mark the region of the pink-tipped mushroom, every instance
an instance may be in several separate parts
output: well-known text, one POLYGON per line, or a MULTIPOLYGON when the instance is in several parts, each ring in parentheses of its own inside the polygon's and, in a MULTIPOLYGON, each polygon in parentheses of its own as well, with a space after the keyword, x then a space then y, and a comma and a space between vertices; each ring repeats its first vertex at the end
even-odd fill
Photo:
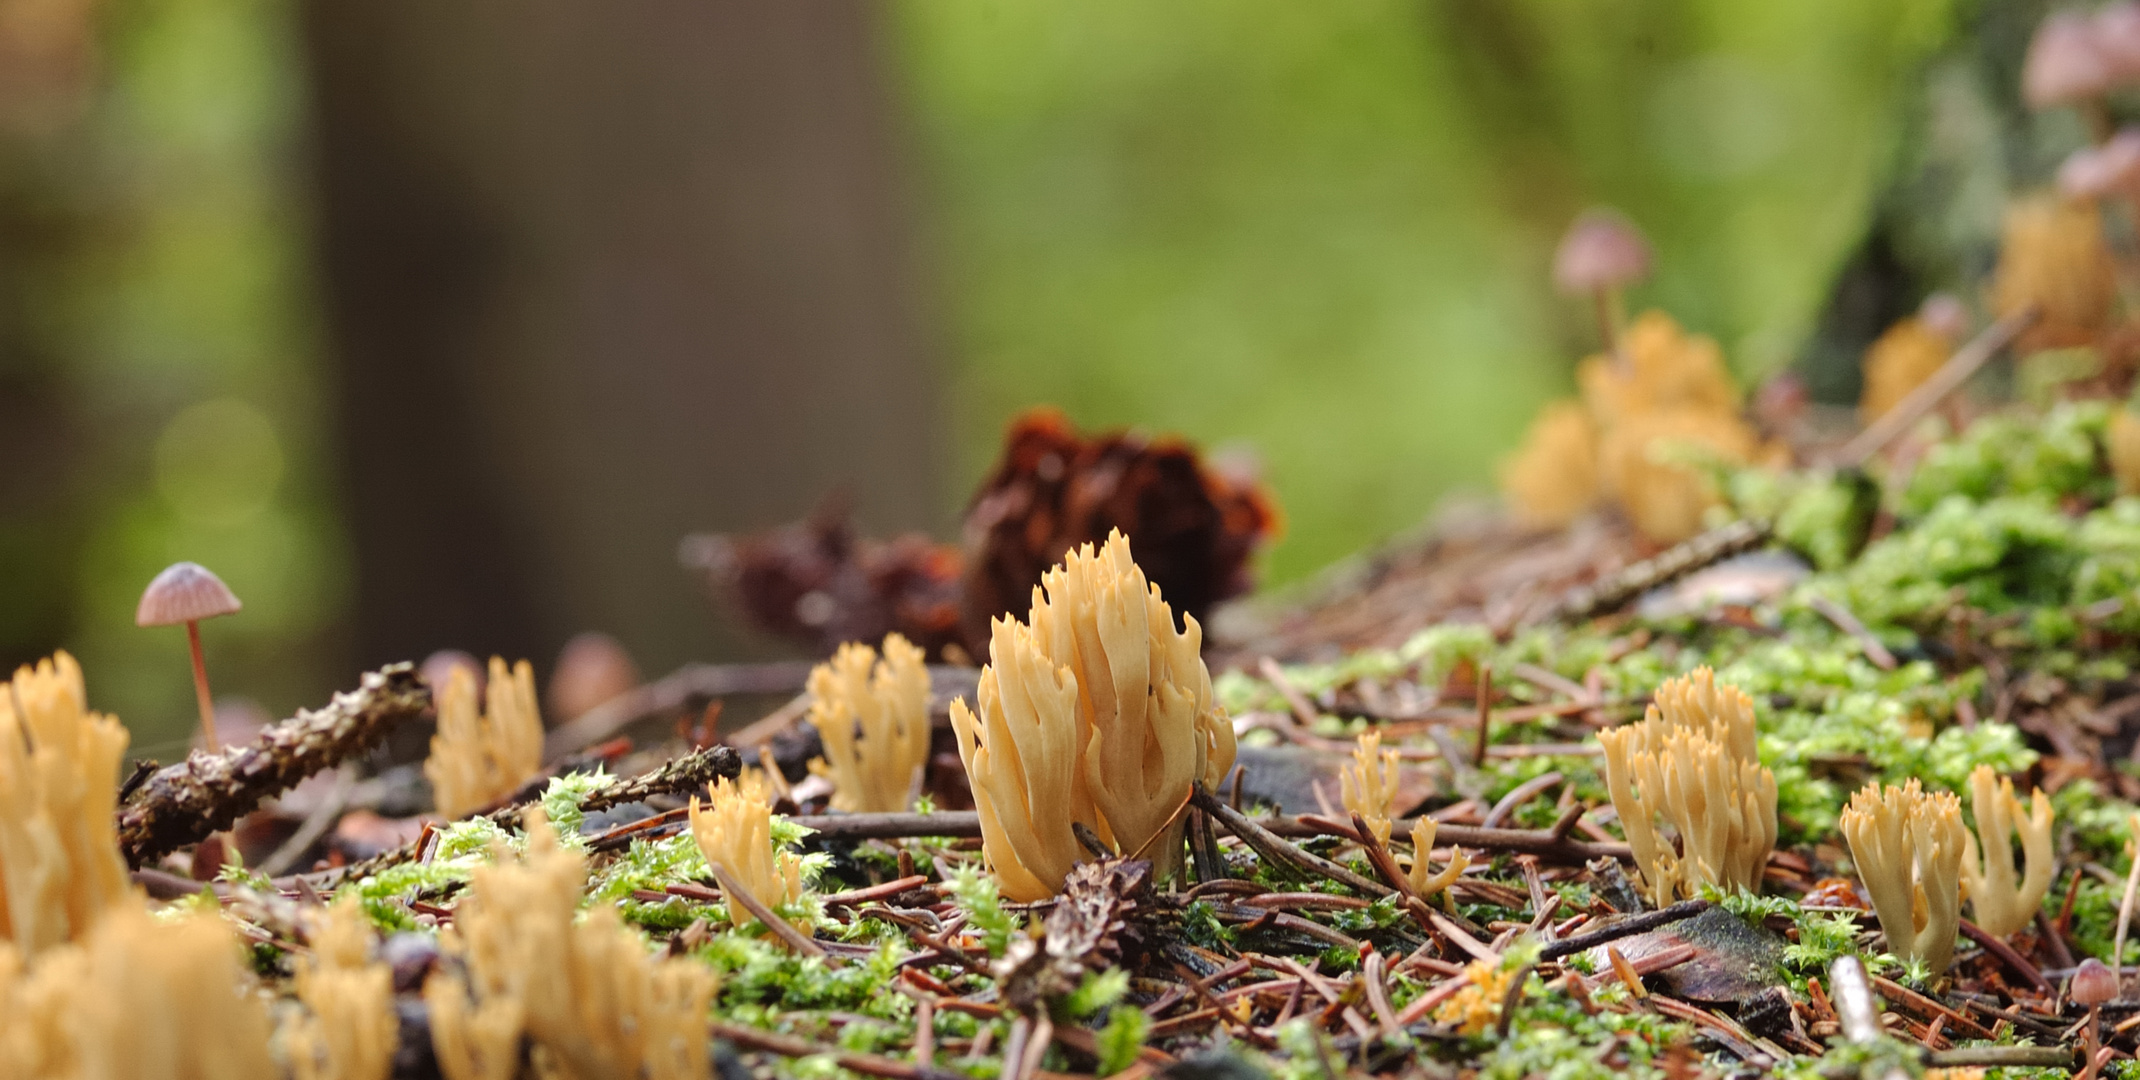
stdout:
POLYGON ((1645 278, 1650 271, 1651 251, 1638 229, 1616 210, 1601 208, 1585 211, 1570 227, 1556 251, 1553 268, 1555 284, 1563 293, 1593 297, 1603 343, 1607 351, 1615 351, 1620 320, 1619 297, 1622 289, 1645 278))
POLYGON ((221 748, 215 730, 213 703, 206 674, 198 628, 200 620, 239 612, 243 604, 215 574, 194 562, 178 562, 158 574, 146 588, 137 609, 136 626, 151 627, 185 624, 190 648, 201 725, 210 751, 221 748))
POLYGON ((2093 17, 2095 46, 2106 67, 2112 84, 2128 85, 2140 81, 2140 0, 2119 0, 2100 9, 2093 17))
POLYGON ((2096 143, 2109 139, 2111 128, 2104 98, 2114 81, 2110 62, 2098 44, 2095 21, 2082 12, 2067 11, 2051 14, 2039 25, 2027 51, 2022 77, 2023 98, 2032 108, 2043 109, 2064 105, 2081 110, 2096 143))

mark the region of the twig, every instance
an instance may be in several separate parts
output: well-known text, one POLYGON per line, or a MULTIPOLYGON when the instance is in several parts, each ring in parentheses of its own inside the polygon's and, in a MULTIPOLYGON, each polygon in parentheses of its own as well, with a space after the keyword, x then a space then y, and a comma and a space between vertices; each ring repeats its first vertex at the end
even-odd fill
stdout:
POLYGON ((2073 1067, 2075 1059, 2074 1050, 2065 1047, 2021 1046, 1977 1046, 1935 1051, 1927 1055, 1926 1064, 1933 1067, 2009 1066, 2014 1067, 2073 1067))
POLYGON ((1388 895, 1392 890, 1336 864, 1305 851, 1272 833, 1215 797, 1199 784, 1194 788, 1191 798, 1193 803, 1253 848, 1268 861, 1288 863, 1311 873, 1319 874, 1364 894, 1376 897, 1388 895))
POLYGON ((1649 931, 1700 914, 1714 905, 1707 900, 1689 900, 1680 902, 1659 910, 1630 916, 1604 928, 1546 944, 1540 951, 1540 960, 1552 960, 1582 952, 1602 944, 1649 931))
POLYGON ((1475 682, 1477 699, 1476 704, 1476 716, 1477 732, 1472 764, 1475 769, 1483 768, 1490 740, 1490 725, 1493 669, 1491 664, 1481 664, 1478 668, 1478 675, 1475 682))
POLYGON ((267 728, 252 743, 212 753, 195 749, 185 761, 157 770, 116 813, 118 840, 130 866, 138 867, 232 825, 241 816, 310 775, 372 748, 397 724, 418 717, 431 703, 430 691, 417 679, 412 665, 403 662, 364 674, 356 691, 338 694, 321 710, 300 710, 297 716, 267 728))
POLYGON ((799 954, 824 960, 829 964, 835 963, 821 946, 783 919, 748 889, 720 862, 710 862, 709 867, 725 898, 738 902, 762 923, 769 931, 799 954))
POLYGON ((1851 1042, 1861 1044, 1876 1043, 1882 1034, 1870 984, 1861 961, 1853 955, 1845 955, 1835 960, 1830 969, 1830 983, 1833 989, 1832 1001, 1844 1035, 1851 1042))
POLYGON ((1836 452, 1830 463, 1843 467, 1855 467, 1864 463, 1902 434, 1959 387, 2020 334, 2037 321, 2041 311, 2032 306, 1991 324, 1955 353, 1938 370, 1836 452))
POLYGON ((330 828, 334 825, 347 805, 356 783, 354 775, 345 769, 337 773, 334 787, 291 836, 258 865, 258 872, 271 878, 284 872, 330 828))
POLYGON ((882 1056, 842 1050, 834 1046, 819 1044, 797 1036, 780 1034, 722 1020, 712 1020, 708 1022, 711 1035, 742 1047, 792 1058, 825 1056, 843 1068, 856 1072, 889 1080, 967 1080, 963 1073, 929 1065, 913 1064, 882 1056))
MULTIPOLYGON (((701 791, 716 778, 736 778, 741 772, 741 759, 731 747, 713 746, 678 757, 647 773, 612 783, 590 794, 578 804, 583 811, 594 812, 647 799, 656 795, 676 795, 701 791)), ((371 858, 326 872, 325 881, 357 880, 391 866, 415 859, 419 853, 419 841, 384 852, 371 858)), ((504 829, 520 828, 525 809, 534 802, 506 807, 483 816, 504 829)))
POLYGON ((1885 646, 1855 615, 1838 603, 1816 592, 1809 601, 1809 606, 1847 634, 1858 641, 1868 660, 1883 671, 1894 671, 1898 665, 1897 659, 1885 646))
POLYGON ((2051 993, 2054 988, 2038 968, 2021 955, 2003 940, 1965 919, 1958 922, 1962 933, 2000 959, 2007 967, 2044 993, 2051 993))
POLYGON ((1546 613, 1546 620, 1576 620, 1616 608, 1655 587, 1723 559, 1758 546, 1770 538, 1770 522, 1744 518, 1696 536, 1653 557, 1634 564, 1589 585, 1574 588, 1546 613))

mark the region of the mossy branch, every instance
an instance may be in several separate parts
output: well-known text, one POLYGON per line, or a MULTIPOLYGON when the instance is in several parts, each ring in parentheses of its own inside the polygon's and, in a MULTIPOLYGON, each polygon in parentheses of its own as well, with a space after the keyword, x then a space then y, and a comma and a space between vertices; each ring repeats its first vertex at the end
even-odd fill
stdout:
POLYGON ((419 681, 411 664, 402 662, 364 674, 356 691, 337 694, 323 710, 300 710, 297 716, 270 727, 251 743, 212 753, 196 749, 182 762, 159 769, 138 786, 117 812, 118 843, 131 866, 138 867, 232 825, 238 818, 307 777, 375 746, 395 725, 420 716, 431 703, 430 691, 419 681))

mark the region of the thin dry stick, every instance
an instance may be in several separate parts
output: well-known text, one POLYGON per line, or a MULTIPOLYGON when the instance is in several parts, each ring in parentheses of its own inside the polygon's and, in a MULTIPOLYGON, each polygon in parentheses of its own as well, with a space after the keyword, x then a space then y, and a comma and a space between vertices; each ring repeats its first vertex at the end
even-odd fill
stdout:
POLYGON ((334 825, 345 809, 356 784, 354 774, 345 768, 337 774, 334 787, 292 835, 260 864, 257 872, 270 877, 283 873, 330 828, 334 825))
POLYGON ((691 699, 755 693, 793 693, 801 690, 812 665, 806 662, 778 662, 755 664, 688 664, 659 680, 637 687, 592 709, 576 719, 551 731, 545 739, 545 759, 553 761, 608 738, 637 721, 686 705, 691 699))
POLYGON ((1840 467, 1855 467, 1864 463, 1921 419, 2038 319, 2041 311, 2033 305, 1988 326, 1954 354, 1936 372, 1837 451, 1830 462, 1840 467))
POLYGON ((417 678, 411 664, 403 662, 364 674, 356 691, 338 694, 321 710, 300 710, 297 716, 267 728, 249 745, 226 747, 217 754, 195 749, 186 760, 153 773, 116 812, 118 840, 130 866, 138 867, 232 825, 241 816, 312 774, 372 748, 397 724, 420 716, 431 703, 430 692, 417 678))
POLYGON ((2127 849, 2132 865, 2129 871, 2121 901, 2112 954, 2112 968, 2118 973, 2121 987, 2124 979, 2124 947, 2135 904, 2136 890, 2140 890, 2140 814, 2129 817, 2129 827, 2133 834, 2133 840, 2128 843, 2127 849))
POLYGON ((741 884, 739 880, 719 862, 709 863, 710 870, 723 891, 724 898, 736 900, 762 923, 773 934, 795 951, 803 955, 825 960, 829 966, 837 966, 837 962, 817 943, 781 918, 767 905, 741 884))
POLYGON ((893 1080, 967 1080, 963 1073, 924 1064, 912 1064, 877 1055, 846 1051, 833 1046, 819 1044, 797 1036, 782 1034, 721 1020, 712 1020, 708 1022, 711 1035, 743 1048, 797 1058, 824 1056, 843 1068, 866 1075, 893 1080))
POLYGON ((1275 835, 1214 797, 1198 783, 1192 794, 1192 802, 1271 862, 1285 862, 1312 873, 1321 875, 1370 896, 1380 897, 1390 894, 1393 890, 1363 877, 1343 867, 1305 851, 1275 835))
POLYGON ((1491 664, 1481 664, 1476 682, 1477 710, 1477 738, 1472 763, 1474 768, 1483 768, 1489 744, 1493 668, 1491 664))
POLYGON ((1883 671, 1894 671, 1898 666, 1898 660, 1885 646, 1857 617, 1846 608, 1825 596, 1814 594, 1808 603, 1811 607, 1837 627, 1858 641, 1868 660, 1883 671))

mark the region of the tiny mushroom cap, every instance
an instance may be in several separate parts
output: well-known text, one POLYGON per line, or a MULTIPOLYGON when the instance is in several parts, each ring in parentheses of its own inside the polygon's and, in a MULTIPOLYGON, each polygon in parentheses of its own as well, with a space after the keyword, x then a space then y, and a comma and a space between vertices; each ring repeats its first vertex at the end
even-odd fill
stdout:
POLYGON ((159 573, 144 591, 137 610, 136 626, 147 627, 177 625, 238 612, 243 607, 240 601, 217 575, 194 562, 178 562, 159 573))
POLYGON ((1623 286, 1644 278, 1650 270, 1651 250, 1637 228, 1617 211, 1601 208, 1584 212, 1570 227, 1556 251, 1553 269, 1555 284, 1564 293, 1578 294, 1623 286))
POLYGON ((2106 67, 2111 81, 2122 84, 2140 81, 2140 0, 2119 0, 2100 9, 2094 16, 2094 44, 2106 67))
POLYGON ((2072 199, 2100 198, 2117 191, 2131 189, 2140 184, 2140 129, 2125 128, 2099 146, 2084 147, 2073 152, 2058 170, 2057 181, 2061 193, 2072 199))
POLYGON ((2119 994, 2118 978, 2107 966, 2097 959, 2090 957, 2082 961, 2071 980, 2070 995, 2074 1002, 2085 1005, 2096 1006, 2115 999, 2119 994))
POLYGON ((1920 306, 1917 317, 1928 329, 1952 342, 1958 342, 1967 334, 1970 327, 1970 314, 1965 304, 1951 293, 1935 292, 1926 297, 1920 306))
POLYGON ((2040 109, 2060 105, 2069 105, 2101 97, 2113 81, 2109 63, 2096 42, 2094 21, 2084 13, 2068 11, 2051 14, 2039 27, 2030 44, 2024 64, 2022 80, 2023 97, 2031 107, 2040 109))

